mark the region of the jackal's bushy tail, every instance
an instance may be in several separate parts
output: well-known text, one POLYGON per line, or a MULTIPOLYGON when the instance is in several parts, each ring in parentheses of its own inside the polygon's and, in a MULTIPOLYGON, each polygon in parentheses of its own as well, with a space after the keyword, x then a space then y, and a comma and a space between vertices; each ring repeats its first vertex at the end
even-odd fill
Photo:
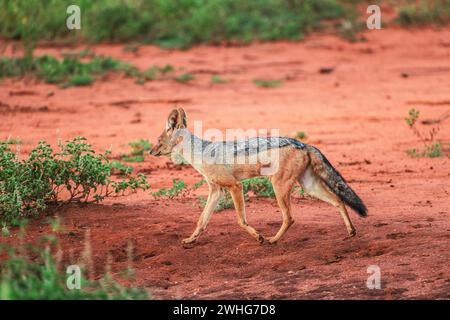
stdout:
POLYGON ((367 217, 367 209, 363 202, 355 192, 354 192, 341 175, 331 164, 327 159, 317 148, 311 146, 307 146, 308 152, 311 162, 312 169, 339 198, 362 217, 367 217))

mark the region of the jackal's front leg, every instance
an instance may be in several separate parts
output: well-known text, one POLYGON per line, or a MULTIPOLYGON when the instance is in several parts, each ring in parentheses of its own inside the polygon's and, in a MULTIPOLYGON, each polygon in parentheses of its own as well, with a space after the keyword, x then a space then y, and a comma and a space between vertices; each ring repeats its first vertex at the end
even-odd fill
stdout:
POLYGON ((190 237, 182 240, 182 244, 189 244, 195 242, 202 232, 205 230, 213 212, 221 195, 221 190, 219 186, 213 183, 209 183, 209 193, 206 205, 198 221, 197 226, 195 230, 190 237))
POLYGON ((238 224, 244 229, 259 242, 262 243, 264 242, 264 237, 256 230, 248 224, 246 218, 244 198, 242 185, 238 182, 236 185, 229 188, 229 190, 232 196, 235 208, 237 214, 238 224))

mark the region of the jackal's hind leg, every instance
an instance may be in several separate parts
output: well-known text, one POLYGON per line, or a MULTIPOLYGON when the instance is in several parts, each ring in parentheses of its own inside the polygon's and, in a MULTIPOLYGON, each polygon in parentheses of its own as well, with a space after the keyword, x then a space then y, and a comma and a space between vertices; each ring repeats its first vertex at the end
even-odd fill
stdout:
POLYGON ((283 221, 281 226, 279 230, 276 235, 268 239, 269 243, 276 243, 285 233, 294 222, 294 221, 291 215, 291 209, 290 196, 292 187, 295 183, 295 179, 289 179, 285 180, 282 176, 274 176, 271 180, 275 193, 277 201, 282 213, 283 217, 283 221))
POLYGON ((208 197, 207 202, 203 211, 199 218, 196 229, 195 230, 190 237, 182 240, 182 244, 189 244, 195 242, 200 235, 206 228, 209 221, 220 198, 221 194, 221 190, 219 186, 215 184, 209 183, 209 193, 208 197))
POLYGON ((233 199, 234 204, 235 208, 237 214, 238 224, 244 229, 253 237, 259 242, 262 243, 264 242, 264 237, 256 230, 248 224, 246 218, 244 198, 242 185, 238 182, 237 184, 229 188, 229 190, 233 199))
POLYGON ((314 174, 311 168, 308 168, 301 177, 300 181, 306 193, 312 196, 330 204, 334 206, 339 210, 340 214, 343 219, 348 233, 350 237, 356 236, 356 230, 351 221, 347 211, 345 205, 342 200, 329 189, 321 179, 314 174))

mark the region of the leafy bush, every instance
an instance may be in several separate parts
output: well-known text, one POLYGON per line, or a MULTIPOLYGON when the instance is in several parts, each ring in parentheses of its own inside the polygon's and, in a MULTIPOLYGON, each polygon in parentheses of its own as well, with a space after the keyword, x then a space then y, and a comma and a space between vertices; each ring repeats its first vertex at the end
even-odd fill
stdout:
POLYGON ((252 40, 299 39, 309 32, 320 28, 322 21, 329 19, 340 19, 348 16, 350 10, 340 4, 340 0, 295 0, 291 1, 279 0, 242 1, 230 0, 135 0, 121 1, 99 0, 94 1, 78 0, 56 0, 20 1, 0 0, 0 35, 6 39, 23 39, 32 46, 36 40, 47 40, 62 39, 70 41, 81 40, 97 42, 102 41, 120 41, 139 40, 167 47, 183 48, 199 43, 217 43, 225 40, 247 42, 252 40), (66 25, 66 8, 72 4, 79 5, 82 13, 80 30, 67 30, 66 25))
POLYGON ((35 246, 24 248, 14 248, 4 246, 0 247, 0 254, 4 254, 2 251, 6 252, 9 258, 0 260, 0 300, 34 300, 38 299, 59 300, 89 299, 108 300, 129 300, 134 299, 139 300, 148 299, 149 297, 145 289, 124 287, 112 279, 110 275, 106 274, 99 281, 88 281, 82 277, 81 288, 77 289, 69 290, 66 284, 66 275, 60 271, 48 248, 44 250, 35 246), (31 256, 36 256, 37 253, 37 258, 31 258, 31 256), (29 255, 27 251, 32 252, 29 255))
POLYGON ((256 196, 263 197, 269 197, 273 198, 275 197, 275 193, 274 192, 273 187, 270 181, 267 177, 257 177, 253 178, 242 181, 242 183, 244 191, 244 194, 246 194, 250 191, 252 191, 256 196))
POLYGON ((105 157, 110 153, 96 154, 91 145, 87 143, 85 138, 79 137, 59 145, 60 151, 56 153, 46 141, 41 141, 37 147, 32 150, 26 159, 20 161, 7 143, 0 143, 0 221, 15 222, 22 217, 35 216, 44 211, 51 205, 60 205, 72 202, 99 202, 110 196, 117 196, 125 193, 149 188, 145 176, 141 174, 136 177, 130 177, 125 180, 113 181, 111 177, 112 163, 105 157))

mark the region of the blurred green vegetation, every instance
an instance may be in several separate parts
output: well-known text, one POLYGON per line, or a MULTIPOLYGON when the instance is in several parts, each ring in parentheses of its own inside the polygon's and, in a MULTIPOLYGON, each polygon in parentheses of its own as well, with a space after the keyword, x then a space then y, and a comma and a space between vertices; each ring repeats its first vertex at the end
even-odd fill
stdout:
POLYGON ((175 68, 169 64, 162 67, 154 65, 143 71, 123 61, 100 55, 98 56, 92 53, 88 54, 90 58, 86 58, 84 51, 79 53, 63 55, 63 59, 58 59, 49 55, 45 55, 37 57, 32 55, 17 57, 0 57, 0 79, 5 78, 21 78, 27 76, 33 76, 48 83, 55 84, 59 84, 64 88, 75 86, 87 86, 111 72, 120 72, 129 77, 133 77, 142 84, 148 81, 156 80, 171 79, 188 81, 194 78, 184 79, 182 76, 168 76, 174 72, 175 68), (177 77, 182 77, 181 80, 177 77))
POLYGON ((168 47, 184 48, 199 43, 216 43, 227 40, 231 41, 248 42, 253 40, 300 39, 305 33, 320 28, 322 20, 347 18, 350 14, 350 6, 344 6, 337 0, 269 0, 247 1, 225 0, 58 0, 23 1, 0 0, 0 36, 6 39, 23 39, 31 48, 37 40, 62 40, 75 41, 79 40, 92 42, 107 41, 118 42, 136 40, 168 47), (81 10, 81 30, 68 30, 66 26, 67 7, 72 4, 78 5, 81 10))
MULTIPOLYGON (((300 39, 309 32, 325 27, 324 20, 331 20, 336 30, 344 36, 351 39, 357 27, 356 18, 363 11, 358 6, 370 3, 363 0, 259 0, 249 1, 227 0, 60 0, 19 1, 0 0, 0 36, 5 39, 19 39, 24 42, 26 55, 31 55, 36 41, 89 42, 109 41, 114 42, 136 41, 155 44, 170 48, 184 48, 200 43, 219 43, 225 41, 246 43, 253 40, 300 39), (66 26, 67 6, 77 4, 81 10, 81 30, 69 30, 66 26)), ((386 0, 386 4, 398 8, 399 14, 397 21, 401 24, 406 25, 429 23, 447 23, 450 19, 450 0, 410 0, 390 1, 386 0)), ((377 4, 383 3, 377 0, 377 4)))
POLYGON ((150 298, 148 292, 142 288, 131 288, 125 287, 116 282, 109 273, 105 273, 101 279, 95 281, 87 279, 81 275, 81 288, 72 290, 68 289, 66 282, 68 276, 55 260, 51 252, 51 248, 56 248, 56 237, 49 235, 41 238, 49 241, 45 249, 38 246, 28 245, 22 244, 16 247, 0 244, 0 254, 8 258, 0 260, 0 300, 94 300, 146 300, 150 298))
POLYGON ((265 79, 256 79, 253 81, 256 86, 268 88, 272 88, 281 86, 283 82, 282 80, 276 79, 271 80, 265 79))
POLYGON ((104 75, 110 71, 121 71, 128 72, 132 67, 120 61, 104 56, 97 56, 86 62, 82 62, 79 58, 73 57, 64 57, 61 61, 52 56, 44 55, 36 58, 24 56, 25 57, 4 57, 0 58, 0 78, 7 77, 22 77, 26 75, 34 75, 39 79, 43 80, 48 83, 61 83, 65 87, 76 85, 90 85, 95 79, 104 75))
POLYGON ((400 6, 397 21, 399 24, 407 26, 412 25, 437 24, 445 24, 449 23, 450 19, 450 0, 417 1, 408 0, 404 4, 400 6))

